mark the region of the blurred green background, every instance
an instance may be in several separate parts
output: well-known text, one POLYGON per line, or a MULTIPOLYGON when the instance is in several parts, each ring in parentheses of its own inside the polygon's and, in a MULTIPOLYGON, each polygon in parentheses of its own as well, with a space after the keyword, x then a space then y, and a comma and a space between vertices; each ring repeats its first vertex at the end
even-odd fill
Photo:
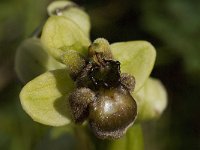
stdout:
MULTIPOLYGON (((92 28, 91 33, 91 39, 93 40, 98 37, 104 37, 110 41, 110 43, 119 41, 138 40, 146 40, 151 42, 157 49, 157 58, 155 67, 151 76, 161 79, 167 89, 168 93, 169 103, 167 109, 159 120, 147 122, 143 123, 145 150, 196 150, 200 149, 200 75, 200 0, 103 0, 75 0, 75 2, 85 9, 91 17, 92 28)), ((67 143, 74 140, 66 134, 55 138, 59 131, 62 132, 66 130, 61 128, 56 131, 52 128, 33 122, 25 113, 21 107, 18 96, 22 85, 18 80, 14 71, 14 58, 17 47, 21 41, 31 35, 34 30, 46 17, 46 7, 52 0, 1 0, 0 3, 0 150, 35 150, 46 149, 50 150, 73 149, 73 147, 67 147, 67 143)))

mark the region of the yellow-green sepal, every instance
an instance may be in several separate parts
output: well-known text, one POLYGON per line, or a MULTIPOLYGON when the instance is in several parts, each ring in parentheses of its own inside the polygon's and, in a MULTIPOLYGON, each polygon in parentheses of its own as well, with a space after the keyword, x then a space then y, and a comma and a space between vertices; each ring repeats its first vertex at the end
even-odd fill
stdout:
POLYGON ((61 62, 62 62, 61 57, 63 54, 64 53, 69 50, 75 50, 82 54, 82 55, 86 55, 87 53, 88 46, 90 45, 90 40, 77 24, 70 20, 71 19, 66 19, 66 17, 60 16, 51 16, 46 22, 43 28, 42 34, 41 37, 42 44, 44 45, 46 51, 50 54, 56 59, 61 62))
POLYGON ((68 100, 68 94, 73 90, 75 86, 67 71, 64 69, 57 69, 59 70, 50 71, 43 74, 37 77, 26 84, 23 88, 20 94, 20 98, 23 109, 31 116, 34 121, 44 124, 52 126, 61 126, 70 123, 71 118, 70 115, 68 100))
POLYGON ((85 34, 89 37, 90 30, 91 26, 90 23, 90 19, 88 15, 84 10, 79 7, 74 3, 70 1, 53 1, 48 7, 47 9, 49 16, 57 15, 59 16, 63 16, 67 18, 67 19, 71 19, 73 21, 83 30, 85 34))
POLYGON ((167 93, 165 88, 159 79, 149 78, 141 89, 136 93, 134 93, 132 94, 138 105, 138 113, 137 120, 141 121, 144 120, 149 120, 159 118, 165 109, 167 105, 167 93))
POLYGON ((127 73, 134 76, 136 81, 135 92, 136 92, 142 87, 149 76, 153 68, 155 61, 156 56, 156 52, 154 48, 149 42, 143 41, 131 41, 127 42, 122 42, 111 44, 111 47, 112 53, 115 59, 119 61, 121 64, 121 72, 123 73, 127 73))
POLYGON ((15 62, 15 68, 17 75, 21 81, 25 83, 29 81, 39 75, 49 70, 53 70, 63 68, 66 66, 62 64, 57 61, 46 52, 43 47, 41 43, 40 39, 36 38, 30 38, 25 40, 24 40, 18 48, 16 53, 15 62))

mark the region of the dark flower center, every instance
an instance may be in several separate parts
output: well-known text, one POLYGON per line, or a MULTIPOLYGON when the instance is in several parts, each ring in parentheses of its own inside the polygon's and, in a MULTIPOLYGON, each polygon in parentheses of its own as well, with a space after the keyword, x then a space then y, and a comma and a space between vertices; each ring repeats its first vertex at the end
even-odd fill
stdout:
POLYGON ((116 139, 124 135, 129 126, 133 123, 137 114, 137 105, 130 93, 134 88, 135 84, 135 80, 133 76, 126 74, 120 72, 120 62, 115 60, 112 55, 108 42, 103 39, 97 39, 89 48, 89 57, 85 65, 77 75, 75 79, 77 89, 69 95, 69 101, 71 108, 71 110, 75 123, 81 123, 85 120, 88 119, 91 128, 95 135, 100 138, 105 139, 116 139))
POLYGON ((96 89, 102 88, 106 88, 117 87, 120 83, 120 65, 119 61, 109 60, 104 60, 104 65, 100 65, 94 64, 93 65, 89 72, 89 77, 92 81, 96 89))

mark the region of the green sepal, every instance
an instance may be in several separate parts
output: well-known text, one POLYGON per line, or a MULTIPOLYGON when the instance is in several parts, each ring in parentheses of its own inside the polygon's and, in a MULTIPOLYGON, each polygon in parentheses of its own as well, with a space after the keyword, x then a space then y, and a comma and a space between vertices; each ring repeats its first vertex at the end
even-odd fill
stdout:
POLYGON ((70 123, 71 117, 69 109, 68 98, 69 93, 73 90, 75 86, 67 71, 64 69, 57 69, 59 70, 50 71, 43 74, 37 77, 31 81, 26 84, 23 88, 20 94, 20 98, 23 109, 31 116, 34 121, 44 124, 54 126, 61 126, 70 123))
POLYGON ((165 109, 167 105, 167 93, 165 88, 161 82, 158 79, 150 78, 146 81, 145 85, 136 93, 133 93, 133 96, 136 101, 138 105, 138 115, 137 119, 138 121, 155 119, 160 117, 160 116, 163 112, 165 109))
POLYGON ((45 50, 55 58, 59 61, 62 62, 61 57, 66 51, 71 50, 75 50, 82 54, 83 55, 87 55, 87 51, 89 44, 90 46, 90 41, 86 35, 80 28, 79 26, 69 19, 66 19, 66 17, 60 16, 51 16, 49 18, 44 26, 41 37, 42 44, 45 46, 45 50))
POLYGON ((119 61, 121 64, 121 72, 123 73, 127 73, 134 76, 136 81, 136 83, 135 92, 136 92, 142 87, 149 76, 153 68, 155 61, 156 56, 156 52, 154 48, 149 42, 143 41, 130 41, 128 42, 122 42, 111 44, 111 47, 112 53, 115 59, 119 61))
POLYGON ((17 75, 21 81, 25 83, 29 81, 39 75, 49 70, 53 70, 58 69, 66 67, 65 66, 57 61, 46 52, 43 47, 41 43, 40 39, 34 38, 31 38, 24 40, 18 48, 17 51, 15 59, 15 68, 17 75))

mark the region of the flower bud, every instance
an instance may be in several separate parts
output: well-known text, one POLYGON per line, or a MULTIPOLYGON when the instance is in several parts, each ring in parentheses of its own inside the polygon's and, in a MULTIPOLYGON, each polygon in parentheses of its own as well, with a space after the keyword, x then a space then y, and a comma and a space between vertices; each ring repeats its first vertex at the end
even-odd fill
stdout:
POLYGON ((49 16, 57 15, 58 16, 63 16, 67 18, 65 19, 69 19, 76 23, 84 32, 89 38, 90 27, 91 27, 90 23, 90 19, 87 13, 80 7, 76 4, 71 1, 52 1, 54 2, 50 3, 47 9, 49 16))

